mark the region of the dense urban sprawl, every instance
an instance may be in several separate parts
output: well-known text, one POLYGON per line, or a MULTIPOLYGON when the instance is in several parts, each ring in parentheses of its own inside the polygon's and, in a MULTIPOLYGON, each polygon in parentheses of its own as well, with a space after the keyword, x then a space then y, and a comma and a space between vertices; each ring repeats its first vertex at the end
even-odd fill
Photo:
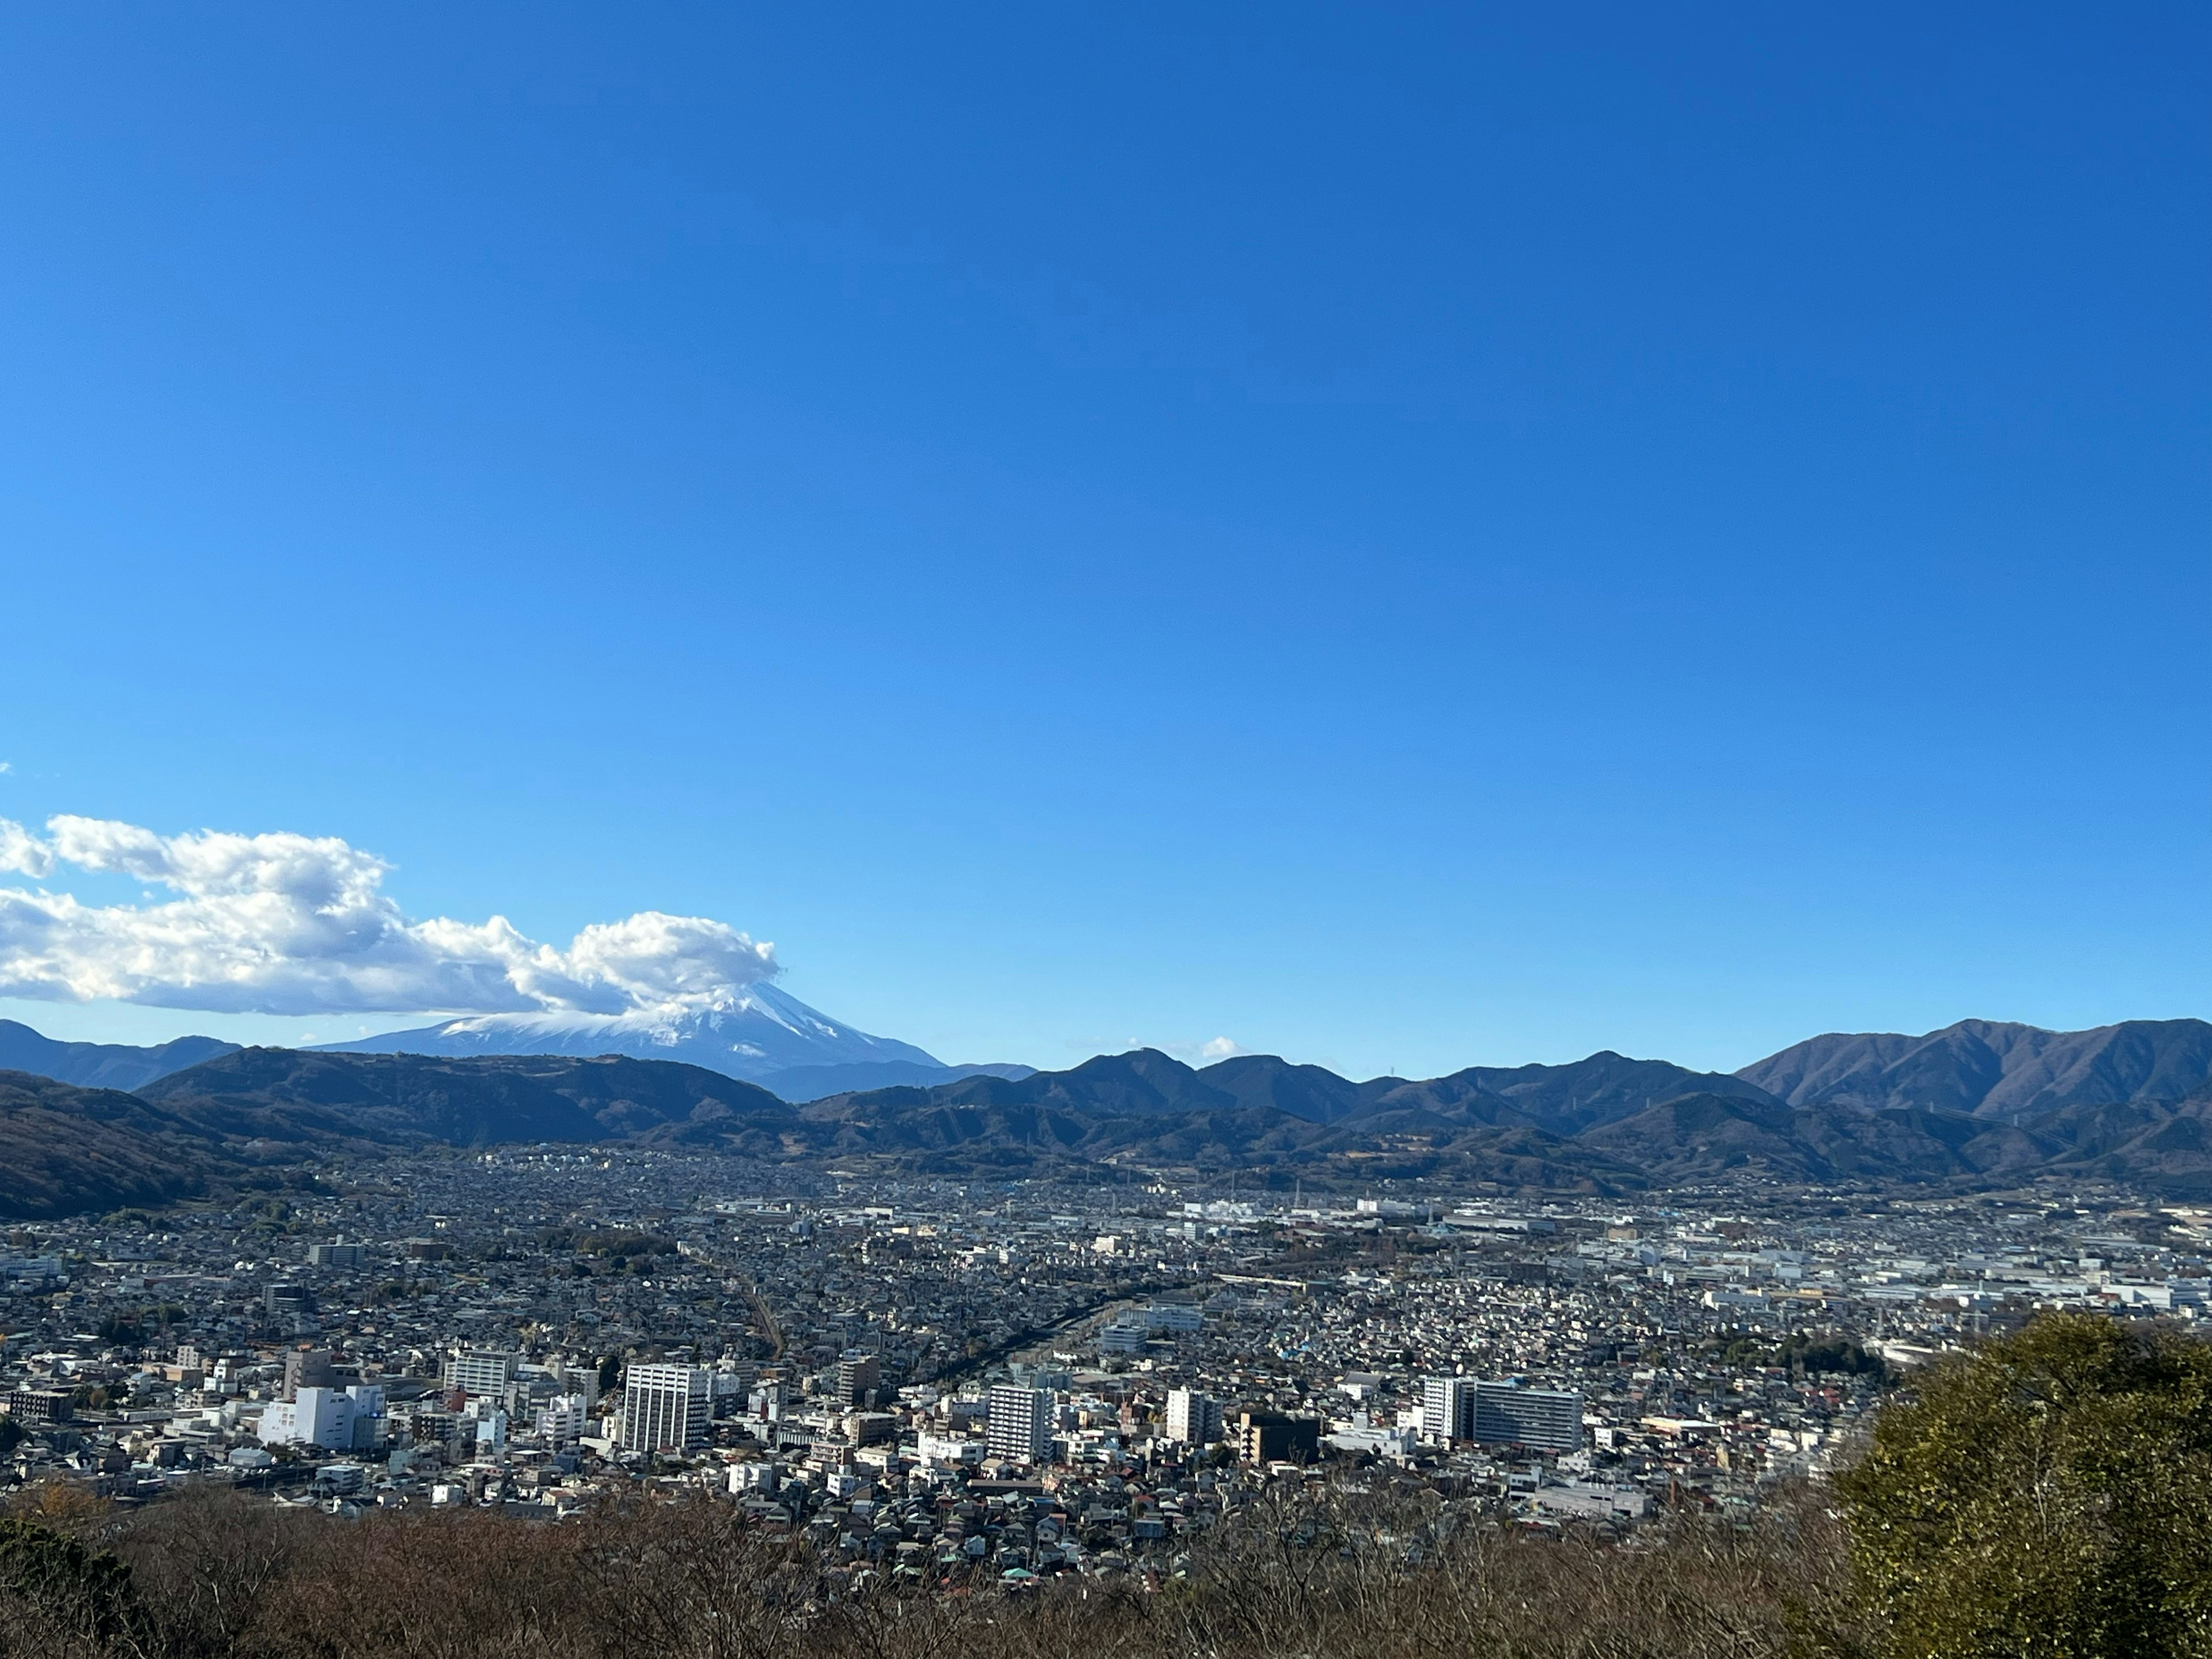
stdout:
POLYGON ((1390 1190, 1357 1200, 1121 1187, 865 1182, 798 1176, 714 1156, 537 1149, 331 1165, 239 1206, 17 1226, 0 1255, 0 1481, 70 1483, 126 1502, 196 1483, 234 1486, 301 1507, 485 1506, 550 1520, 641 1486, 706 1491, 866 1571, 920 1577, 1170 1571, 1190 1535, 1268 1485, 1381 1462, 1456 1501, 1546 1526, 1631 1527, 1659 1510, 1745 1510, 1787 1476, 1820 1476, 1895 1376, 1973 1335, 2061 1304, 2196 1319, 2206 1308, 2208 1214, 2099 1192, 1872 1201, 1807 1190, 1644 1206, 1504 1201, 1390 1190))

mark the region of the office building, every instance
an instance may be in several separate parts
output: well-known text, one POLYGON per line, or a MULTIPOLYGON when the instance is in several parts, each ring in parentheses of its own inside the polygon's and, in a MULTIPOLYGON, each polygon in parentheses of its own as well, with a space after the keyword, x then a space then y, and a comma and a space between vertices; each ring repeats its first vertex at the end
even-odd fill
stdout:
POLYGON ((988 1393, 987 1447, 990 1456, 1021 1462, 1041 1463, 1048 1461, 1053 1426, 1053 1395, 1044 1390, 1004 1384, 993 1387, 988 1393))
POLYGON ((1170 1389, 1167 1400, 1166 1437, 1170 1441, 1194 1445, 1209 1445, 1221 1439, 1223 1432, 1223 1415, 1220 1405, 1208 1395, 1187 1388, 1170 1389))
POLYGON ((785 1406, 785 1384, 781 1379, 770 1378, 759 1382, 748 1395, 747 1415, 764 1422, 776 1422, 782 1417, 785 1406))
POLYGON ((1565 1453, 1578 1449, 1582 1443, 1583 1400, 1580 1392, 1529 1389, 1510 1382, 1480 1382, 1474 1386, 1472 1437, 1480 1443, 1517 1445, 1534 1450, 1565 1453))
POLYGON ((335 1450, 372 1449, 385 1439, 386 1416, 383 1389, 376 1385, 356 1385, 344 1389, 309 1385, 298 1388, 294 1400, 272 1401, 264 1408, 258 1433, 263 1445, 301 1444, 335 1450))
POLYGON ((1108 1324, 1099 1331, 1097 1340, 1097 1349, 1102 1357, 1127 1357, 1140 1355, 1145 1352, 1149 1334, 1144 1325, 1116 1323, 1108 1324))
POLYGON ((441 1369, 441 1387, 448 1393, 455 1391, 471 1395, 504 1395, 517 1375, 518 1357, 511 1352, 470 1349, 448 1353, 441 1369))
POLYGON ((681 1365, 632 1364, 626 1369, 621 1429, 621 1447, 633 1452, 690 1449, 705 1444, 708 1437, 712 1408, 712 1380, 706 1370, 681 1365))
POLYGON ((848 1413, 842 1421, 847 1439, 857 1448, 896 1441, 900 1419, 894 1413, 884 1412, 856 1411, 848 1413))

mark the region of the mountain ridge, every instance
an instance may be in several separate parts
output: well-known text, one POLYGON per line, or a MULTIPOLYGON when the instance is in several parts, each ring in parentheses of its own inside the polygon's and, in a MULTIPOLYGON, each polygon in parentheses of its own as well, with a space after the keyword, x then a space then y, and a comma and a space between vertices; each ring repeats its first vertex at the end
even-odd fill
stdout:
POLYGON ((2130 1021, 2068 1033, 2014 1023, 1969 1019, 1915 1037, 1893 1033, 1824 1034, 1783 1049, 1734 1073, 1792 1104, 1841 1103, 1873 1107, 1923 1106, 1986 1116, 2028 1116, 2073 1106, 2152 1103, 2172 1104, 2187 1099, 2212 1083, 2212 1024, 2199 1020, 2130 1021))
POLYGON ((1096 1056, 1066 1070, 842 1091, 798 1103, 710 1067, 622 1055, 433 1055, 228 1048, 124 1093, 16 1076, 0 1096, 0 1160, 18 1159, 31 1174, 0 1188, 0 1208, 52 1214, 76 1182, 86 1205, 182 1196, 240 1170, 343 1150, 373 1156, 432 1146, 614 1142, 726 1151, 766 1161, 962 1177, 1111 1178, 1138 1169, 1177 1182, 1244 1172, 1265 1187, 1303 1181, 1316 1190, 1389 1180, 1616 1195, 1740 1182, 1988 1187, 2049 1178, 2112 1182, 2172 1198, 2212 1198, 2212 1025, 2137 1021, 2076 1034, 1971 1021, 1923 1036, 1830 1033, 1726 1076, 1604 1051, 1565 1065, 1467 1068, 1441 1079, 1354 1080, 1270 1055, 1241 1055, 1196 1068, 1154 1049, 1096 1056))
POLYGON ((207 1036, 186 1036, 161 1044, 143 1046, 55 1040, 17 1021, 0 1019, 0 1069, 43 1077, 80 1086, 129 1091, 170 1073, 236 1049, 240 1046, 207 1036))

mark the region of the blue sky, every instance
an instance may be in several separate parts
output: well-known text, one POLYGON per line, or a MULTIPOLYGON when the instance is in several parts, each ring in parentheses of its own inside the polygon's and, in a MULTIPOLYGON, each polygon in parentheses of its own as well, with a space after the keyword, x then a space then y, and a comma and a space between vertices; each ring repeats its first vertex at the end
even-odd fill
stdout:
MULTIPOLYGON (((1923 1030, 1970 1015, 2065 1026, 2211 1012, 2206 447, 2212 364, 2212 18, 2200 8, 566 8, 538 4, 312 15, 207 7, 15 15, 0 59, 0 817, 337 836, 392 864, 385 890, 412 916, 505 917, 538 939, 648 908, 718 919, 775 945, 792 994, 949 1058, 1057 1065, 1141 1041, 1186 1052, 1214 1037, 1366 1075, 1620 1050, 1730 1068, 1818 1030, 1923 1030)), ((68 1036, 347 1036, 398 1017, 314 1020, 12 999, 0 1011, 68 1036)), ((88 902, 141 902, 107 877, 52 878, 88 902)))

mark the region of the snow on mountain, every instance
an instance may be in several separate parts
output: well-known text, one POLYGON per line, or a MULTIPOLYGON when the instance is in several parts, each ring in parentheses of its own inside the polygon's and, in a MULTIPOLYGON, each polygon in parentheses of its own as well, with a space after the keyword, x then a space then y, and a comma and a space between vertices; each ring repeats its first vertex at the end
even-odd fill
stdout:
POLYGON ((878 1075, 886 1082, 945 1080, 959 1072, 913 1045, 867 1034, 832 1019, 771 985, 758 982, 737 992, 727 1007, 702 1011, 643 1011, 614 1014, 549 1012, 466 1016, 433 1025, 319 1048, 340 1052, 416 1054, 455 1056, 501 1054, 619 1054, 690 1063, 768 1087, 777 1073, 803 1069, 811 1078, 849 1073, 855 1079, 870 1074, 852 1068, 894 1067, 878 1075))

